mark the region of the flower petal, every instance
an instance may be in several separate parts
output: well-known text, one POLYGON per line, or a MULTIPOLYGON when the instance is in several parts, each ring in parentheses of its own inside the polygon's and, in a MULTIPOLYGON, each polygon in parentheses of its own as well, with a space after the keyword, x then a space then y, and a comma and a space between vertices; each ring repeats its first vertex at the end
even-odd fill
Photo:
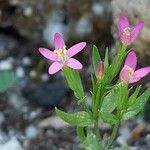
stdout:
POLYGON ((127 16, 121 15, 120 15, 118 23, 118 28, 120 33, 121 30, 121 32, 126 28, 129 26, 129 22, 127 16))
POLYGON ((55 62, 53 63, 52 63, 48 70, 49 75, 50 74, 54 74, 60 70, 61 69, 63 69, 61 68, 65 65, 59 62, 55 62))
POLYGON ((63 49, 63 48, 65 44, 64 39, 62 35, 58 33, 55 33, 54 38, 54 43, 55 49, 63 49))
POLYGON ((137 57, 135 52, 133 51, 131 51, 127 56, 125 62, 126 63, 124 65, 128 66, 134 70, 135 70, 137 63, 137 57))
POLYGON ((56 61, 57 59, 57 55, 53 52, 46 48, 39 48, 39 51, 44 57, 53 61, 56 61))
POLYGON ((134 77, 128 82, 130 83, 134 83, 142 79, 138 77, 134 77))
POLYGON ((129 67, 128 66, 124 66, 120 72, 119 79, 127 83, 129 83, 130 80, 132 76, 129 76, 129 72, 128 71, 129 67))
POLYGON ((146 67, 139 69, 136 71, 135 70, 134 76, 137 77, 141 78, 145 76, 150 73, 150 67, 146 67))
POLYGON ((129 81, 129 83, 133 83, 138 81, 143 77, 150 73, 150 67, 147 67, 139 69, 138 70, 134 72, 133 78, 129 81))
POLYGON ((82 69, 82 64, 77 60, 73 58, 69 58, 69 60, 68 60, 66 65, 71 68, 76 69, 82 69))
POLYGON ((81 42, 77 44, 76 44, 70 48, 68 49, 67 53, 69 57, 71 57, 75 55, 81 51, 81 49, 82 51, 85 46, 86 46, 86 42, 81 42))
POLYGON ((145 22, 141 21, 139 23, 134 26, 131 30, 131 42, 133 42, 137 37, 143 28, 144 27, 144 23, 145 22))

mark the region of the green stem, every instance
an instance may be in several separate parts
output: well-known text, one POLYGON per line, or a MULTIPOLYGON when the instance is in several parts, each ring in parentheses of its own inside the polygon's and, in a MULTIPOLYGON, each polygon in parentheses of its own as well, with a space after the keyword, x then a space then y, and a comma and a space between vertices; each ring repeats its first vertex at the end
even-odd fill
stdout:
POLYGON ((119 124, 116 124, 113 129, 111 136, 108 142, 107 149, 108 150, 109 150, 109 149, 111 146, 116 137, 118 130, 119 124))
POLYGON ((99 130, 98 124, 98 120, 97 120, 94 125, 94 131, 98 142, 99 148, 99 150, 102 150, 102 146, 101 141, 102 141, 99 130))

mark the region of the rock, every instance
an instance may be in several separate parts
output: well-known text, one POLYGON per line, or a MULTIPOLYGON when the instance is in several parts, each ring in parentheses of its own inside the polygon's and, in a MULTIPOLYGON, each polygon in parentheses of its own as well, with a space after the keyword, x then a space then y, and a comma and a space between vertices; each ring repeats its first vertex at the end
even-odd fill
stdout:
POLYGON ((3 59, 13 54, 14 52, 13 51, 19 48, 17 47, 19 46, 17 40, 11 36, 9 35, 4 34, 0 34, 0 59, 3 59))
POLYGON ((25 130, 25 134, 27 138, 32 139, 36 137, 38 132, 37 128, 33 125, 29 125, 25 130))
POLYGON ((150 4, 150 0, 113 0, 111 3, 112 7, 113 21, 114 21, 113 30, 113 35, 115 39, 118 39, 118 32, 116 27, 118 19, 118 16, 122 13, 126 14, 129 16, 129 20, 134 24, 139 20, 143 20, 144 22, 144 29, 141 34, 136 40, 133 44, 132 47, 139 53, 140 59, 140 64, 144 65, 148 64, 146 65, 150 64, 150 58, 149 60, 150 54, 150 49, 149 51, 150 43, 150 22, 150 10, 149 8, 150 4))
POLYGON ((8 142, 4 143, 0 143, 0 150, 23 150, 22 146, 21 145, 17 139, 16 137, 12 137, 8 142))
POLYGON ((16 74, 17 78, 23 78, 25 74, 24 69, 21 67, 17 67, 16 70, 16 74))
POLYGON ((56 116, 52 116, 52 117, 47 118, 41 121, 38 125, 40 128, 47 128, 51 127, 55 129, 59 129, 64 128, 69 126, 69 124, 63 121, 63 120, 56 116))
POLYGON ((58 82, 50 83, 42 83, 38 85, 36 84, 27 84, 24 88, 23 86, 22 92, 24 97, 31 102, 39 106, 46 107, 52 107, 58 105, 64 97, 68 91, 68 88, 67 88, 65 83, 57 81, 58 82))
POLYGON ((0 126, 5 120, 5 119, 4 115, 0 110, 0 126))

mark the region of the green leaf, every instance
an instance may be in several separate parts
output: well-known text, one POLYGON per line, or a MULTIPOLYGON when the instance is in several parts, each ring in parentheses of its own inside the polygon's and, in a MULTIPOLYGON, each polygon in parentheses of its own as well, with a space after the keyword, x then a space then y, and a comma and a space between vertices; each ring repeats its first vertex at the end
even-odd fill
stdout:
POLYGON ((77 125, 76 131, 81 143, 83 143, 86 138, 85 128, 83 127, 78 127, 77 125))
POLYGON ((106 112, 100 112, 100 116, 104 122, 111 124, 117 124, 119 122, 119 118, 118 120, 117 116, 114 115, 114 114, 106 112))
POLYGON ((125 113, 124 113, 122 117, 122 120, 127 120, 132 118, 136 116, 135 115, 138 113, 135 111, 129 111, 125 113))
POLYGON ((105 57, 104 61, 105 69, 108 68, 109 64, 108 52, 108 48, 106 48, 105 57))
POLYGON ((86 139, 83 144, 86 150, 102 150, 102 149, 98 140, 99 139, 97 139, 95 134, 91 132, 88 132, 87 135, 86 139))
POLYGON ((148 89, 142 94, 137 98, 133 105, 130 106, 127 110, 127 112, 134 111, 136 112, 135 115, 139 113, 144 107, 147 101, 150 97, 150 88, 148 89))
POLYGON ((90 115, 88 115, 90 114, 84 111, 74 113, 70 114, 72 113, 67 113, 60 110, 56 108, 55 107, 56 114, 62 119, 68 123, 72 125, 80 127, 84 127, 93 125, 94 121, 90 115))
POLYGON ((75 94, 76 98, 80 100, 79 102, 83 102, 85 99, 85 97, 83 87, 80 76, 79 72, 68 67, 64 67, 63 70, 65 76, 68 84, 72 91, 73 89, 74 93, 74 96, 75 94))
POLYGON ((100 56, 98 49, 94 44, 93 48, 92 57, 93 67, 95 74, 96 74, 98 67, 99 64, 101 59, 100 56))
POLYGON ((5 92, 8 88, 12 86, 15 81, 15 76, 13 72, 11 71, 0 71, 0 92, 5 92))
POLYGON ((118 73, 121 67, 123 61, 125 57, 127 52, 126 51, 127 46, 125 45, 121 45, 118 51, 118 52, 113 60, 111 65, 107 68, 106 68, 105 72, 105 76, 104 77, 106 78, 104 79, 107 84, 109 84, 118 73))
POLYGON ((138 95, 141 88, 141 86, 137 87, 136 86, 136 90, 134 92, 129 98, 127 106, 129 107, 130 106, 134 103, 138 95))
POLYGON ((101 111, 103 112, 107 112, 111 113, 116 107, 116 96, 117 96, 113 88, 110 93, 104 97, 104 99, 101 107, 101 111))
POLYGON ((127 107, 128 93, 128 86, 122 82, 120 83, 115 87, 116 97, 116 102, 118 110, 121 110, 126 108, 127 107))

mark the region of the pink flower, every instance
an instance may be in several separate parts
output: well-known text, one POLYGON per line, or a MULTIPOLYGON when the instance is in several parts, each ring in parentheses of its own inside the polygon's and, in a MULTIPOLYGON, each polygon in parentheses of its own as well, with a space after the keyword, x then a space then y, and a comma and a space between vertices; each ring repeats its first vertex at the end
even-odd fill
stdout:
POLYGON ((137 57, 134 51, 131 51, 128 55, 125 61, 124 67, 122 69, 120 73, 120 78, 119 76, 120 80, 121 80, 128 84, 129 83, 133 83, 138 81, 145 76, 150 73, 150 65, 149 67, 145 67, 137 70, 135 71, 137 63, 137 57))
POLYGON ((123 43, 127 45, 130 45, 133 41, 134 43, 134 41, 137 37, 143 28, 144 26, 144 22, 142 21, 138 22, 136 25, 131 27, 129 24, 128 18, 126 16, 122 16, 122 14, 119 18, 118 24, 119 34, 122 44, 123 43))
POLYGON ((45 57, 50 60, 54 61, 51 65, 48 70, 49 74, 53 74, 57 72, 61 69, 64 67, 62 66, 67 66, 74 69, 82 69, 82 64, 77 60, 71 57, 73 56, 80 52, 86 45, 86 43, 85 42, 81 42, 71 47, 67 50, 67 48, 65 44, 64 40, 61 34, 57 33, 54 36, 54 42, 55 50, 53 51, 51 51, 46 48, 39 48, 39 52, 45 57))

